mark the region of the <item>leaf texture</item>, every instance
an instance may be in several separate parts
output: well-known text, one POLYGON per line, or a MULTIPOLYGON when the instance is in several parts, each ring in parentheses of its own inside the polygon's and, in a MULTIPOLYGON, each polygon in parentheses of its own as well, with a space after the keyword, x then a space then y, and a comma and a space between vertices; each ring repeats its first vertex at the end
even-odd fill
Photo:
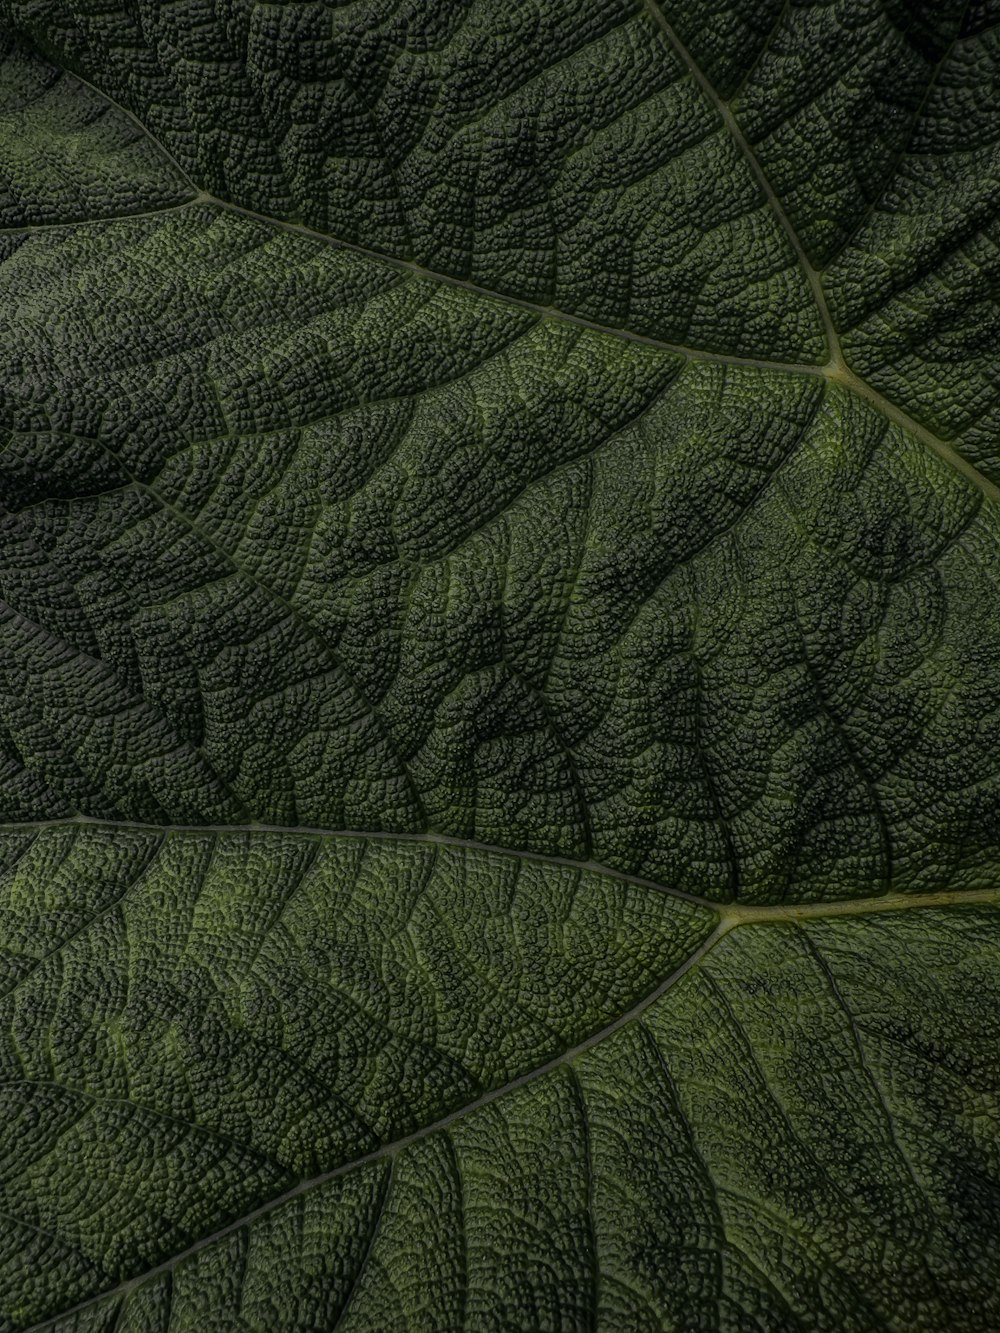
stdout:
POLYGON ((121 1333, 771 1330, 995 1330, 1000 1218, 997 865, 1000 834, 997 397, 1000 14, 984 3, 749 2, 299 3, 0 0, 0 1092, 9 1128, 0 1156, 0 1329, 121 1333))
POLYGON ((996 909, 960 909, 739 927, 663 996, 604 1040, 489 1103, 358 1167, 294 1193, 133 1284, 50 1326, 59 1330, 240 1328, 489 1329, 521 1328, 859 1330, 904 1327, 991 1329, 998 1316, 993 1248, 980 1231, 984 1217, 996 1218, 995 1141, 987 1130, 996 1108, 997 1082, 980 1080, 985 1045, 997 1042, 995 1018, 983 1031, 982 1002, 997 1006, 996 909))

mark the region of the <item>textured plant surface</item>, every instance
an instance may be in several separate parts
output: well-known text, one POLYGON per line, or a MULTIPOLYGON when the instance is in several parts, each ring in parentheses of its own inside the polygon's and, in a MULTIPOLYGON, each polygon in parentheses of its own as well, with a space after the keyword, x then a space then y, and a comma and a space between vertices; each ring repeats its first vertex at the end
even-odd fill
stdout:
POLYGON ((1000 9, 994 0, 287 0, 0 0, 0 1329, 88 1333, 667 1333, 967 1333, 1000 1329, 1000 9))

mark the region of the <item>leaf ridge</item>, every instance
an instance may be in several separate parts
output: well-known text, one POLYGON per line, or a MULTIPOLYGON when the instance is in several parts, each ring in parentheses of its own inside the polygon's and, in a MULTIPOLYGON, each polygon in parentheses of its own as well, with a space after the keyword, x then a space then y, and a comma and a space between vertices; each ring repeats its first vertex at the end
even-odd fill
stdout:
MULTIPOLYGON (((889 826, 875 780, 869 773, 859 754, 857 745, 851 737, 846 722, 839 717, 828 699, 818 671, 812 660, 806 638, 796 607, 795 619, 802 652, 802 659, 820 711, 829 721, 853 769, 858 776, 871 802, 871 810, 878 830, 881 860, 879 875, 881 882, 891 885, 893 872, 892 841, 889 826)), ((790 600, 795 605, 794 593, 790 600)))
POLYGON ((252 1158, 257 1165, 270 1167, 287 1178, 289 1171, 280 1162, 255 1148, 250 1144, 241 1144, 231 1137, 195 1119, 186 1119, 138 1101, 130 1097, 117 1097, 97 1094, 69 1083, 60 1083, 54 1080, 37 1078, 7 1079, 0 1083, 0 1088, 11 1086, 50 1087, 92 1104, 129 1107, 157 1120, 179 1125, 185 1129, 219 1142, 233 1149, 239 1156, 252 1158))
POLYGON ((161 837, 149 847, 147 855, 139 859, 138 867, 120 892, 95 915, 86 919, 79 927, 64 938, 50 950, 33 961, 26 972, 17 977, 8 988, 0 992, 0 1001, 5 1000, 19 991, 43 965, 85 932, 91 930, 96 922, 117 912, 128 896, 140 883, 150 864, 162 846, 163 839, 161 837))
POLYGON ((166 499, 153 484, 141 481, 120 456, 109 449, 97 436, 94 440, 130 478, 135 489, 146 494, 165 510, 171 513, 190 531, 206 542, 238 576, 246 578, 286 611, 330 657, 385 743, 388 752, 396 761, 409 789, 416 810, 426 825, 427 819, 422 797, 405 761, 399 753, 383 720, 361 684, 349 670, 341 655, 303 615, 293 602, 259 576, 247 573, 236 555, 230 552, 183 509, 166 499))
POLYGON ((646 1044, 664 1082, 664 1089, 683 1129, 687 1145, 694 1163, 706 1187, 713 1219, 717 1226, 716 1237, 718 1243, 717 1258, 714 1264, 715 1302, 718 1321, 723 1283, 721 1257, 728 1242, 724 1217, 719 1207, 715 1183, 708 1165, 692 1131, 690 1120, 684 1109, 676 1083, 657 1040, 647 1021, 640 1018, 636 1026, 640 1040, 646 1044))
POLYGON ((731 1027, 742 1054, 741 1067, 753 1078, 757 1080, 760 1091, 783 1128, 788 1142, 801 1151, 813 1168, 815 1177, 828 1183, 835 1194, 848 1209, 852 1206, 852 1201, 839 1181, 835 1180, 813 1148, 796 1127, 781 1092, 772 1082, 745 1025, 741 1021, 725 988, 713 974, 710 968, 705 970, 704 977, 705 983, 731 1027))
POLYGON ((910 119, 906 134, 884 170, 881 187, 866 204, 853 225, 830 255, 824 270, 831 269, 844 254, 872 217, 907 153, 924 110, 935 89, 943 70, 950 60, 960 40, 961 34, 959 25, 955 35, 936 63, 910 119))
POLYGON ((578 1072, 570 1065, 568 1071, 570 1088, 579 1114, 582 1128, 581 1137, 584 1160, 583 1164, 586 1183, 585 1228, 591 1251, 591 1295, 588 1326, 589 1333, 597 1333, 598 1322, 600 1315, 600 1299, 602 1276, 602 1268, 599 1260, 596 1221, 594 1207, 594 1186, 595 1182, 592 1146, 592 1130, 585 1096, 578 1072))
POLYGON ((360 1287, 378 1238, 392 1192, 395 1176, 395 1159, 391 1156, 379 1184, 369 1233, 361 1260, 355 1272, 341 1308, 329 1333, 336 1333, 341 1327, 345 1317, 349 1314, 352 1303, 360 1287))

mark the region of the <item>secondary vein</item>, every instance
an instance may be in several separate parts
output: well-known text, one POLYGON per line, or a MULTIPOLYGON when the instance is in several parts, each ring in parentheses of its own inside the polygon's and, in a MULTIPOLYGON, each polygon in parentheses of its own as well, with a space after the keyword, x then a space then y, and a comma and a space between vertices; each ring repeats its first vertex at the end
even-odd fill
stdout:
POLYGON ((579 1043, 501 1086, 492 1089, 414 1132, 385 1144, 365 1155, 303 1181, 198 1240, 184 1250, 150 1269, 86 1299, 75 1306, 32 1326, 24 1333, 36 1333, 102 1300, 126 1296, 142 1284, 177 1267, 180 1263, 214 1243, 252 1223, 306 1192, 353 1171, 397 1154, 409 1146, 441 1131, 501 1097, 505 1096, 571 1062, 633 1020, 657 1001, 703 959, 731 928, 727 922, 719 922, 687 959, 656 987, 627 1011, 579 1043))
POLYGON ((720 96, 672 25, 668 22, 656 0, 646 0, 647 9, 719 116, 755 178, 774 216, 790 243, 809 286, 824 329, 830 362, 841 360, 839 339, 826 298, 819 272, 812 263, 794 225, 777 195, 753 147, 743 132, 727 101, 720 96))

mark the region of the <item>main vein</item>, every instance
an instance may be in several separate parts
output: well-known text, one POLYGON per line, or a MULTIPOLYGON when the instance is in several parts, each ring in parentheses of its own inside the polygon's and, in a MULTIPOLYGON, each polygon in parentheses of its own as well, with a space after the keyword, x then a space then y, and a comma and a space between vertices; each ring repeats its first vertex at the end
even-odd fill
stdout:
POLYGON ((0 833, 34 833, 48 829, 123 829, 159 836, 174 834, 189 836, 295 836, 310 839, 336 839, 448 847, 598 875, 638 888, 674 898, 712 912, 730 927, 756 922, 795 921, 805 918, 995 902, 1000 903, 1000 886, 906 894, 887 890, 884 894, 806 903, 757 904, 714 900, 594 861, 507 847, 432 831, 416 832, 390 832, 379 830, 335 829, 300 825, 232 824, 165 824, 76 816, 45 821, 16 821, 0 824, 0 833))
POLYGON ((140 1285, 168 1271, 206 1247, 256 1221, 304 1193, 357 1169, 394 1155, 503 1097, 573 1061, 635 1019, 662 997, 698 963, 733 926, 721 920, 695 950, 666 978, 628 1010, 574 1046, 566 1049, 542 1064, 464 1104, 418 1130, 395 1139, 364 1155, 300 1182, 285 1191, 212 1232, 158 1265, 82 1301, 77 1305, 31 1327, 24 1333, 35 1333, 100 1301, 126 1295, 140 1285))
POLYGON ((822 377, 844 386, 923 443, 986 496, 1000 503, 1000 488, 960 454, 956 448, 884 396, 847 365, 824 290, 820 271, 813 265, 796 230, 727 102, 720 96, 654 0, 642 1, 720 118, 745 159, 775 217, 787 237, 811 291, 827 341, 828 359, 824 365, 759 357, 748 357, 713 349, 680 344, 580 316, 566 310, 498 291, 299 223, 286 221, 211 194, 194 182, 175 157, 133 112, 77 73, 73 76, 128 119, 155 145, 193 194, 191 202, 162 209, 165 214, 187 206, 205 205, 247 218, 267 227, 351 252, 422 279, 464 290, 476 296, 510 305, 542 319, 552 319, 601 334, 652 347, 688 359, 743 367, 822 377))

